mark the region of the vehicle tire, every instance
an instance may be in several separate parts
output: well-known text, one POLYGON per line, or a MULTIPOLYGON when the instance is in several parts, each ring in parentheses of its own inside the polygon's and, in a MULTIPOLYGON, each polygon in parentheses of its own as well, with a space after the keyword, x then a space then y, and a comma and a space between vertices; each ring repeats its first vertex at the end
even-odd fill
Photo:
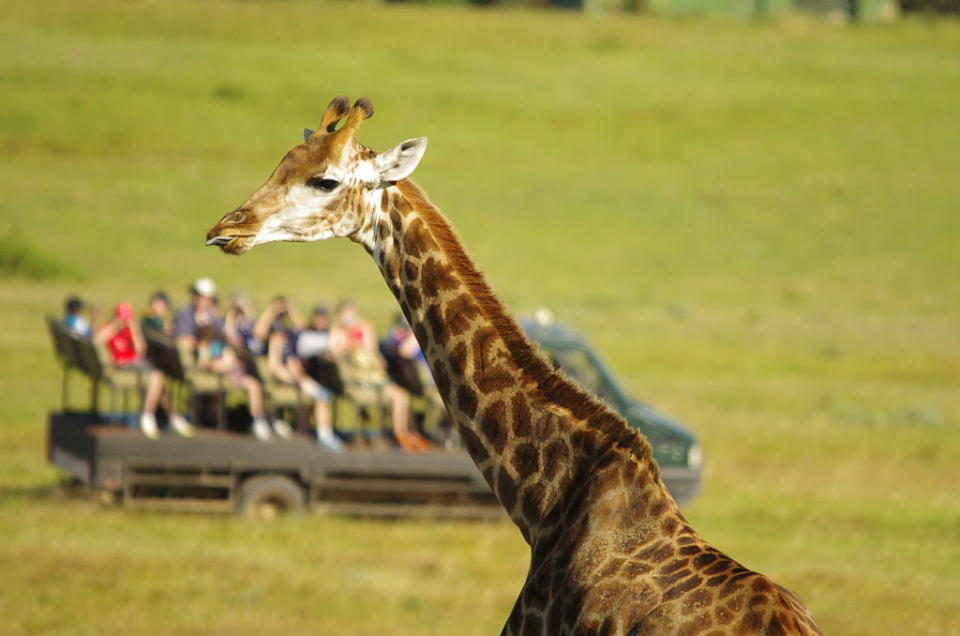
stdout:
POLYGON ((237 512, 248 519, 271 520, 286 514, 301 512, 305 509, 305 494, 303 488, 293 480, 287 476, 275 474, 254 475, 243 481, 237 493, 236 506, 237 512))

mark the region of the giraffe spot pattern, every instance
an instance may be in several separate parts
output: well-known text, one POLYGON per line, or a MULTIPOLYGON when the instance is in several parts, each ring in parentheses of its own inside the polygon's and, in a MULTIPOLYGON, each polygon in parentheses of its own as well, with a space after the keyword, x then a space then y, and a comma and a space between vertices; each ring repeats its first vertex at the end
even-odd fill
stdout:
POLYGON ((563 466, 568 463, 570 456, 570 451, 563 440, 554 440, 546 444, 542 450, 543 460, 543 478, 548 481, 552 481, 556 478, 563 466))
POLYGON ((746 634, 753 634, 760 633, 763 626, 763 615, 757 612, 750 612, 744 616, 742 620, 737 624, 737 628, 746 634))
POLYGON ((521 480, 526 478, 533 474, 539 470, 539 454, 537 448, 531 443, 520 443, 514 450, 511 460, 512 465, 521 480))
POLYGON ((451 384, 449 375, 446 370, 442 365, 436 365, 433 371, 434 379, 441 396, 449 396, 450 392, 451 384))
POLYGON ((457 289, 459 285, 457 278, 447 266, 438 259, 433 257, 429 257, 422 263, 420 275, 420 285, 427 295, 432 296, 436 296, 442 292, 457 289))
POLYGON ((680 566, 684 569, 670 571, 672 572, 667 575, 661 575, 655 578, 658 584, 664 587, 670 587, 694 573, 688 568, 684 567, 685 563, 680 566))
POLYGON ((483 410, 480 416, 480 429, 483 434, 491 445, 496 454, 501 454, 506 446, 507 438, 507 429, 504 421, 506 410, 504 403, 501 401, 495 401, 483 410))
POLYGON ((679 597, 700 585, 704 581, 701 577, 694 575, 665 592, 663 599, 666 601, 672 600, 679 597))
POLYGON ((415 286, 407 284, 403 290, 403 297, 406 302, 406 304, 412 314, 418 311, 422 305, 422 299, 419 291, 415 286))
POLYGON ((404 276, 407 281, 416 281, 419 275, 419 267, 416 263, 409 259, 404 261, 404 276))
POLYGON ((498 469, 496 483, 496 492, 503 508, 509 512, 515 507, 517 499, 517 489, 515 481, 511 478, 504 467, 500 466, 498 469))
POLYGON ((466 294, 462 294, 448 303, 444 313, 446 318, 449 332, 453 335, 459 335, 465 333, 470 329, 471 321, 479 316, 480 312, 478 307, 471 297, 466 294))
POLYGON ((468 418, 472 419, 475 417, 477 409, 477 397, 473 390, 465 385, 460 385, 457 390, 457 406, 468 418))
MULTIPOLYGON (((435 303, 428 306, 425 313, 425 320, 436 344, 442 348, 446 348, 449 341, 449 335, 442 317, 442 310, 440 304, 435 303)), ((440 395, 447 395, 444 391, 440 395)))
POLYGON ((449 352, 449 360, 451 365, 451 369, 460 376, 464 376, 466 372, 467 356, 468 354, 466 345, 461 342, 452 347, 449 352))
POLYGON ((524 497, 522 506, 524 517, 532 524, 539 518, 542 511, 542 506, 545 496, 545 492, 543 482, 538 481, 525 489, 523 493, 524 497))
POLYGON ((516 436, 522 438, 530 435, 530 422, 531 418, 530 414, 530 410, 524 397, 519 392, 513 396, 511 402, 513 421, 513 431, 516 436))
POLYGON ((673 548, 668 542, 659 542, 654 545, 641 552, 637 555, 638 558, 645 561, 650 561, 654 563, 659 563, 673 556, 674 552, 673 548))
MULTIPOLYGON (((459 427, 461 438, 469 454, 474 458, 485 457, 487 453, 479 437, 468 427, 459 427)), ((495 488, 492 474, 488 474, 484 471, 484 477, 491 488, 495 488)))
POLYGON ((473 381, 483 393, 492 393, 506 389, 514 385, 513 376, 502 366, 496 358, 496 346, 499 342, 499 337, 496 331, 491 327, 484 327, 475 331, 472 343, 474 367, 473 381))
POLYGON ((423 351, 427 351, 431 346, 431 341, 428 333, 423 323, 417 321, 414 325, 414 333, 423 351))

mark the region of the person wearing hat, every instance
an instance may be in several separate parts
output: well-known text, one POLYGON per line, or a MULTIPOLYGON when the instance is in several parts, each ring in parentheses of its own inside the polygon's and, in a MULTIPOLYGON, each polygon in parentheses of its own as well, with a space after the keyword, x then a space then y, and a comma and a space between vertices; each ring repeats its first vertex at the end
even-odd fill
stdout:
POLYGON ((197 345, 197 328, 203 325, 212 325, 219 331, 224 327, 217 313, 217 286, 211 279, 204 277, 196 279, 189 288, 190 294, 190 304, 179 310, 173 320, 173 336, 180 347, 192 349, 197 345))
POLYGON ((178 311, 174 319, 173 335, 180 347, 192 349, 196 346, 196 333, 199 326, 210 324, 214 326, 218 332, 222 330, 222 322, 217 314, 216 301, 216 285, 212 279, 205 277, 200 277, 189 288, 191 299, 190 304, 178 311))
POLYGON ((120 369, 136 370, 146 377, 146 386, 139 423, 142 433, 151 440, 160 437, 156 417, 156 410, 161 404, 170 415, 170 423, 173 429, 184 437, 192 437, 194 428, 184 417, 173 409, 172 401, 165 391, 163 374, 152 366, 145 357, 146 345, 131 303, 121 302, 116 306, 113 318, 98 329, 94 337, 97 343, 107 348, 113 365, 120 369))

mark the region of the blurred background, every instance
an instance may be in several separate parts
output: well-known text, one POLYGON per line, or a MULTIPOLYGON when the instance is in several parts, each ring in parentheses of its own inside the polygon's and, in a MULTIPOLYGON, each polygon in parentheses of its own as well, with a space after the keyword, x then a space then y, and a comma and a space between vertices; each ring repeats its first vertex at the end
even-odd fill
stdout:
POLYGON ((184 304, 191 280, 209 275, 223 291, 244 290, 262 304, 281 292, 304 308, 350 295, 381 329, 390 324, 395 303, 364 251, 349 242, 264 246, 239 259, 202 246, 208 228, 255 189, 335 95, 370 96, 377 110, 358 140, 380 150, 412 136, 429 136, 430 147, 414 177, 448 215, 494 288, 517 314, 544 305, 591 340, 631 391, 696 431, 705 452, 703 493, 684 513, 708 541, 802 595, 827 634, 960 634, 960 247, 960 25, 955 1, 556 0, 475 7, 462 2, 168 1, 7 0, 0 8, 0 631, 7 633, 192 633, 487 634, 499 631, 525 576, 526 546, 509 523, 381 521, 310 515, 264 524, 217 516, 132 513, 66 494, 45 458, 45 414, 59 405, 59 374, 42 318, 75 293, 107 310, 122 299, 140 308, 157 287, 184 304))

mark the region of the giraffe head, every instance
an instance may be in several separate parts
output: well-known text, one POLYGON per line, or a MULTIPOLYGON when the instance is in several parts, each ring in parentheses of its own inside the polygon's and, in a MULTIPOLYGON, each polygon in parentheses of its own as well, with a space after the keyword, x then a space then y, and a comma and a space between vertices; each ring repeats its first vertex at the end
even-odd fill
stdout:
POLYGON ((351 107, 346 97, 337 97, 328 105, 317 131, 304 130, 305 141, 288 152, 266 182, 240 206, 227 214, 208 232, 206 245, 218 246, 226 253, 241 254, 260 244, 278 241, 316 241, 334 237, 355 237, 381 199, 383 190, 411 174, 423 156, 427 142, 425 138, 409 139, 379 154, 355 141, 354 135, 361 122, 373 115, 373 107, 367 98, 361 98, 351 107))

